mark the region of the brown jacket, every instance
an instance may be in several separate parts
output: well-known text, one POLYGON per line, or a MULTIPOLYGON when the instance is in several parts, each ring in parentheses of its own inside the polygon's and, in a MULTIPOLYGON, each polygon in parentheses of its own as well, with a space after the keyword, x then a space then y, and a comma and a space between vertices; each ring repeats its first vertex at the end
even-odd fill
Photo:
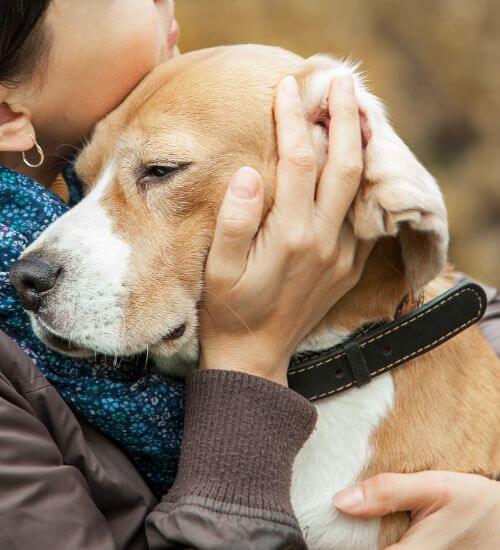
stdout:
MULTIPOLYGON (((192 548, 213 549, 297 549, 305 546, 290 505, 289 490, 293 460, 315 423, 315 408, 291 390, 256 377, 228 371, 205 371, 194 374, 188 382, 185 430, 178 476, 172 490, 158 503, 131 464, 119 448, 74 414, 55 390, 14 342, 0 331, 0 550, 80 550, 192 548)), ((490 306, 481 328, 500 354, 500 296, 489 290, 490 306)))

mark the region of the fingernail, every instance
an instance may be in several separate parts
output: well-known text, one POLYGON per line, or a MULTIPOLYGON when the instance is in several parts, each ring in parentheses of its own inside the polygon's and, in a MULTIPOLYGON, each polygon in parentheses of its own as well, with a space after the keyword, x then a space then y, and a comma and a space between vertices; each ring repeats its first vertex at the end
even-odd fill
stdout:
POLYGON ((283 79, 283 89, 288 96, 294 99, 299 99, 298 87, 296 79, 292 76, 288 76, 283 79))
POLYGON ((230 188, 232 195, 240 199, 248 200, 255 198, 257 194, 259 181, 258 180, 258 175, 255 170, 249 167, 243 167, 236 173, 231 182, 230 188))
POLYGON ((359 487, 355 487, 347 489, 338 493, 337 494, 334 499, 334 503, 336 507, 342 510, 351 510, 356 508, 360 506, 364 500, 363 490, 359 487))

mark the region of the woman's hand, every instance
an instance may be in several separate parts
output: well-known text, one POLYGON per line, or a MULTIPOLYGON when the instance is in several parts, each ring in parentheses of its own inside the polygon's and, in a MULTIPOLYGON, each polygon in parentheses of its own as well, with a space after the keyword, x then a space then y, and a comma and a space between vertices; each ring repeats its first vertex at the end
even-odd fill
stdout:
POLYGON ((345 218, 359 185, 363 167, 360 122, 352 77, 339 78, 332 83, 329 103, 332 122, 330 126, 329 159, 317 185, 317 165, 295 79, 288 76, 278 87, 275 109, 279 154, 275 202, 261 227, 263 203, 263 185, 259 174, 251 168, 242 168, 234 177, 229 187, 219 214, 213 243, 207 261, 205 275, 205 293, 200 315, 201 367, 242 371, 285 384, 288 363, 294 350, 307 334, 339 299, 356 284, 372 245, 357 242, 345 218))
POLYGON ((335 497, 335 505, 343 512, 350 515, 362 517, 380 516, 397 511, 411 511, 411 526, 398 543, 391 546, 386 550, 443 550, 447 549, 460 550, 492 550, 500 548, 500 483, 472 474, 431 471, 412 474, 382 474, 364 481, 360 485, 341 492, 335 497))

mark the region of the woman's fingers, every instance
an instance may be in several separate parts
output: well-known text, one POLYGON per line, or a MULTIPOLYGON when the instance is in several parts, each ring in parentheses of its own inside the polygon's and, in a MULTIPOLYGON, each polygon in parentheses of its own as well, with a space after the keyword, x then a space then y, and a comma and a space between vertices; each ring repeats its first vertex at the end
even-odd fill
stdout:
POLYGON ((305 116, 296 81, 292 76, 288 76, 279 85, 276 93, 275 112, 279 158, 277 173, 277 184, 273 211, 283 215, 283 219, 292 220, 296 223, 307 217, 309 220, 313 212, 317 170, 317 164, 307 127, 305 116))
POLYGON ((339 231, 355 196, 359 187, 363 168, 362 145, 359 111, 354 89, 354 82, 351 75, 344 75, 334 79, 330 87, 329 106, 331 120, 329 132, 329 153, 328 160, 321 177, 316 196, 316 205, 321 213, 321 217, 326 220, 330 230, 339 231))
POLYGON ((500 486, 497 482, 476 474, 439 471, 425 471, 411 474, 381 474, 364 481, 359 486, 340 492, 335 498, 335 504, 338 509, 347 514, 366 518, 401 511, 411 511, 411 520, 410 527, 397 543, 386 548, 386 550, 418 550, 422 548, 452 548, 458 550, 468 550, 472 548, 499 548, 500 534, 498 519, 500 515, 500 486))
POLYGON ((368 517, 381 516, 399 511, 416 511, 435 503, 437 509, 439 504, 444 505, 448 496, 448 492, 442 478, 443 473, 427 471, 411 474, 381 474, 368 479, 356 486, 340 492, 335 496, 335 506, 346 514, 362 517, 368 517))
POLYGON ((234 286, 245 270, 248 255, 253 239, 258 231, 262 216, 263 202, 263 188, 261 176, 253 169, 249 167, 243 167, 235 174, 225 195, 223 203, 218 214, 213 242, 207 259, 206 270, 206 278, 212 286, 223 287, 227 291, 234 286))

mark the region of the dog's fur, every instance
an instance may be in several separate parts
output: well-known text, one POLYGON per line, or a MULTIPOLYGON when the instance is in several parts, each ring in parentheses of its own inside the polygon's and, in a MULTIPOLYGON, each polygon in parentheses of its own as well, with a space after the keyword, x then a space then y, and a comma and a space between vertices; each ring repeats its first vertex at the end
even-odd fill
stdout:
MULTIPOLYGON (((336 305, 301 345, 299 350, 326 348, 343 340, 366 322, 392 319, 397 304, 405 293, 424 289, 427 300, 452 286, 451 279, 444 274, 448 237, 445 206, 435 181, 393 131, 378 100, 368 92, 353 66, 322 55, 306 60, 283 50, 258 46, 220 47, 187 54, 155 70, 112 115, 99 124, 92 139, 75 166, 89 193, 81 203, 51 226, 25 253, 47 256, 64 268, 60 279, 32 324, 40 337, 49 343, 51 333, 69 340, 78 348, 125 356, 147 350, 164 369, 171 370, 196 361, 197 305, 201 297, 204 263, 212 238, 216 214, 231 175, 242 165, 252 165, 262 174, 266 190, 266 211, 272 206, 277 154, 272 108, 275 86, 286 74, 296 75, 309 119, 310 131, 320 170, 327 159, 327 136, 323 123, 328 87, 333 75, 348 71, 355 75, 357 99, 368 120, 371 135, 365 151, 365 180, 350 213, 350 221, 359 239, 378 239, 358 285, 336 305), (188 164, 164 179, 151 176, 147 166, 183 162, 188 164), (175 341, 164 337, 182 323, 187 323, 184 335, 175 341)), ((296 460, 292 489, 292 502, 310 548, 369 549, 396 541, 408 525, 407 515, 392 515, 385 519, 357 520, 339 514, 332 503, 335 492, 378 472, 442 469, 491 474, 498 469, 498 359, 475 327, 433 351, 359 389, 318 402, 318 426, 296 460)))

